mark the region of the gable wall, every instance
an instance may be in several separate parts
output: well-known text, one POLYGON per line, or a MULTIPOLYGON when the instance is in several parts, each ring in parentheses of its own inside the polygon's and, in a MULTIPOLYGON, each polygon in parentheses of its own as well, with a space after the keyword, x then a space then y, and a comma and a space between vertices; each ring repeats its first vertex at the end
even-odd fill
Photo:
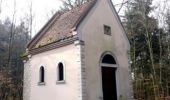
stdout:
POLYGON ((123 32, 124 32, 120 25, 115 17, 117 15, 112 13, 111 6, 112 6, 110 0, 98 0, 97 4, 96 4, 84 20, 80 25, 78 29, 79 36, 85 43, 84 49, 86 74, 86 79, 87 91, 86 89, 87 96, 87 100, 101 100, 103 93, 102 94, 101 73, 101 69, 99 64, 101 55, 105 52, 107 51, 111 51, 114 55, 118 65, 117 74, 117 78, 118 98, 119 98, 121 94, 125 100, 131 100, 130 97, 132 95, 131 92, 132 89, 130 85, 130 72, 128 60, 128 52, 130 47, 129 44, 128 40, 126 36, 123 32), (111 36, 107 35, 104 34, 103 25, 105 24, 111 26, 112 34, 111 36))
POLYGON ((81 68, 80 61, 80 47, 75 45, 76 44, 72 44, 64 47, 59 48, 41 53, 36 55, 33 55, 27 63, 25 63, 24 78, 24 100, 78 100, 82 98, 79 96, 81 92, 79 91, 81 90, 80 73, 79 68, 81 68), (56 83, 57 81, 57 65, 60 61, 64 62, 65 68, 66 83, 62 84, 56 83), (42 66, 46 67, 45 68, 45 85, 38 85, 39 79, 39 68, 42 66))

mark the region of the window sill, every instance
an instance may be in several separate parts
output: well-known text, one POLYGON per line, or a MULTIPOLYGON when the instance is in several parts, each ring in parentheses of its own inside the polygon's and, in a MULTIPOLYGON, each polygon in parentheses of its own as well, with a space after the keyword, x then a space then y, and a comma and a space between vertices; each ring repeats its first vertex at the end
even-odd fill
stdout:
POLYGON ((112 36, 112 34, 108 33, 104 33, 104 35, 108 36, 112 36))
POLYGON ((63 81, 56 81, 56 84, 65 84, 66 83, 64 79, 63 81))
POLYGON ((45 85, 45 82, 38 82, 39 87, 40 86, 45 85))

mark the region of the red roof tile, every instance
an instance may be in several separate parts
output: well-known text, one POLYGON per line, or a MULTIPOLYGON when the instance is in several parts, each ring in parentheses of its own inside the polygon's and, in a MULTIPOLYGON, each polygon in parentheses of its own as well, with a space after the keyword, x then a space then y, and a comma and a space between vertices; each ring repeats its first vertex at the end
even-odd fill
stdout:
POLYGON ((71 32, 72 30, 77 28, 77 27, 81 22, 93 6, 97 0, 92 0, 90 1, 85 3, 76 7, 75 7, 71 10, 64 13, 56 13, 39 32, 32 40, 28 45, 28 49, 37 48, 59 40, 65 38, 69 37, 73 35, 71 32))

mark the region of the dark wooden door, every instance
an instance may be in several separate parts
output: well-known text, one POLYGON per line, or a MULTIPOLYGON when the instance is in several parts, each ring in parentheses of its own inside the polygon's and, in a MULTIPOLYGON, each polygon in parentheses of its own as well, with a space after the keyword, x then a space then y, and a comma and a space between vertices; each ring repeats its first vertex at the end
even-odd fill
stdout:
POLYGON ((117 96, 116 83, 116 75, 115 71, 116 73, 116 68, 108 67, 102 67, 102 80, 103 94, 103 100, 117 100, 117 96))

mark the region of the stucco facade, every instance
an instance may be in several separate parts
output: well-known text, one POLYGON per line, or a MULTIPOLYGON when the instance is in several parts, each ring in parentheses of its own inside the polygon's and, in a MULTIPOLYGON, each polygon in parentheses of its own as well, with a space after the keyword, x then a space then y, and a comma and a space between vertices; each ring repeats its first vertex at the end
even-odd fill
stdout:
POLYGON ((43 46, 39 49, 38 48, 29 54, 28 58, 25 62, 24 77, 24 94, 23 99, 26 100, 104 100, 103 96, 102 83, 101 61, 102 57, 106 54, 113 56, 116 62, 116 73, 115 71, 116 80, 117 100, 132 100, 133 97, 131 79, 129 59, 129 55, 130 45, 128 39, 112 4, 110 0, 97 0, 93 7, 89 10, 87 14, 75 30, 68 34, 73 34, 76 38, 69 41, 65 40, 62 44, 62 40, 59 44, 55 43, 55 47, 57 44, 58 46, 54 48, 52 44, 47 45, 43 46), (59 62, 62 62, 64 65, 64 73, 65 81, 61 83, 57 82, 57 67, 59 62), (43 84, 39 84, 39 70, 42 65, 45 69, 45 81, 43 84), (104 34, 104 25, 110 26, 111 30, 111 35, 104 34))
POLYGON ((72 44, 70 45, 53 50, 49 51, 39 54, 33 56, 29 58, 30 60, 25 63, 24 78, 24 100, 57 100, 55 99, 64 100, 82 100, 80 99, 81 93, 81 75, 80 71, 79 71, 81 67, 80 56, 80 46, 76 44, 72 44), (65 82, 63 83, 58 83, 57 80, 57 67, 59 62, 61 62, 64 64, 65 72, 65 82), (45 84, 41 85, 39 83, 39 68, 42 66, 46 67, 45 68, 45 84))
POLYGON ((131 78, 129 59, 129 57, 128 53, 130 49, 130 45, 127 38, 125 33, 124 32, 123 28, 117 18, 116 13, 114 13, 114 9, 111 4, 110 0, 99 0, 96 4, 96 6, 92 9, 88 15, 79 27, 78 32, 82 34, 80 34, 81 39, 85 42, 84 51, 85 59, 86 73, 87 81, 86 79, 87 85, 87 99, 85 100, 99 100, 103 98, 101 78, 101 70, 100 61, 102 54, 109 52, 111 52, 114 57, 116 60, 118 66, 117 69, 116 74, 117 82, 116 80, 117 86, 117 94, 118 100, 120 96, 121 97, 125 100, 132 100, 133 95, 132 91, 131 78), (108 35, 104 34, 103 25, 107 25, 111 26, 111 31, 112 31, 111 35, 108 35))

